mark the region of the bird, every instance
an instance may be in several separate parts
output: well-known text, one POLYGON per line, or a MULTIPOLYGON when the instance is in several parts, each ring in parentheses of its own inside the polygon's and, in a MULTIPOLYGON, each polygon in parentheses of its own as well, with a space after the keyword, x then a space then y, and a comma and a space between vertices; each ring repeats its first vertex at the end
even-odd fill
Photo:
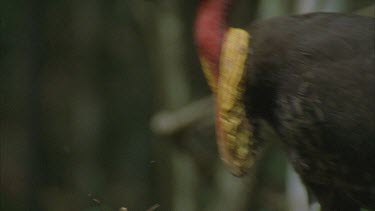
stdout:
POLYGON ((277 133, 290 162, 307 188, 317 199, 323 211, 359 210, 362 208, 375 209, 375 31, 375 19, 351 14, 320 12, 271 18, 265 20, 253 21, 246 29, 230 27, 228 23, 228 17, 235 0, 199 0, 194 27, 194 34, 197 51, 204 74, 215 98, 215 126, 220 158, 235 176, 244 176, 254 164, 266 140, 259 135, 262 128, 261 120, 267 122, 277 133))

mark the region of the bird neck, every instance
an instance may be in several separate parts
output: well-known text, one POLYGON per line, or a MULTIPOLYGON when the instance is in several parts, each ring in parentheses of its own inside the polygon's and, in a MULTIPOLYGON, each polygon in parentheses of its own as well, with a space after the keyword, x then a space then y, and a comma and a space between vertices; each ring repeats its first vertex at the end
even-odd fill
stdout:
POLYGON ((196 21, 195 28, 195 36, 200 57, 208 67, 211 77, 216 81, 219 75, 219 63, 221 50, 224 34, 228 26, 228 11, 233 0, 201 0, 199 4, 196 21))

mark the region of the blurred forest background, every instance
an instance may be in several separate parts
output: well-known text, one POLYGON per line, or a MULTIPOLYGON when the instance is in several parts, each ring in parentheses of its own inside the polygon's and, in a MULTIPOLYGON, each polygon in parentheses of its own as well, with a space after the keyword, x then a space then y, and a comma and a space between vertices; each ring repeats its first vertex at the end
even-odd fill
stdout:
MULTIPOLYGON (((1 0, 0 5, 0 86, 1 104, 0 111, 1 193, 0 210, 5 211, 64 211, 68 210, 103 211, 126 210, 133 211, 160 210, 164 211, 261 210, 300 210, 306 200, 305 195, 292 188, 296 177, 289 173, 284 156, 276 144, 265 152, 263 158, 247 177, 241 178, 233 177, 223 166, 218 157, 215 143, 210 93, 200 68, 195 49, 192 30, 197 0, 48 0, 1 0)), ((243 27, 251 21, 279 15, 302 13, 314 11, 335 11, 352 12, 373 4, 371 0, 239 0, 231 17, 232 25, 243 27)))

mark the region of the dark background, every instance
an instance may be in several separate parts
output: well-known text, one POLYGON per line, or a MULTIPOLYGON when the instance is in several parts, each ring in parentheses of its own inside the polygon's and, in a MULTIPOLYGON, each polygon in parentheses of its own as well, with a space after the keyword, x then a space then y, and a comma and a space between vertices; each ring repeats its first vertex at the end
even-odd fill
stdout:
MULTIPOLYGON (((302 210, 306 199, 303 190, 297 188, 303 194, 294 194, 295 178, 286 167, 285 159, 277 143, 266 151, 256 167, 244 178, 235 178, 222 166, 216 151, 210 94, 199 65, 192 36, 192 29, 197 0, 48 0, 1 0, 0 5, 0 100, 1 211, 33 210, 63 211, 68 210, 118 210, 122 207, 130 211, 147 210, 205 211, 218 210, 302 210)), ((274 16, 315 11, 335 11, 352 12, 370 5, 373 0, 239 0, 231 17, 232 25, 242 27, 254 20, 274 16)))

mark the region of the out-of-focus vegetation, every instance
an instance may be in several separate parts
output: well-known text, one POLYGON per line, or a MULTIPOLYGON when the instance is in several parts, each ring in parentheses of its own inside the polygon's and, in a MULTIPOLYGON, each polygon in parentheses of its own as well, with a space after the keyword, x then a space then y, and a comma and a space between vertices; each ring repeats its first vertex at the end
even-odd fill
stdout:
MULTIPOLYGON (((0 4, 0 84, 1 105, 0 109, 1 195, 0 208, 5 211, 38 210, 62 211, 69 210, 127 210, 174 210, 178 211, 213 210, 289 210, 301 201, 290 194, 293 182, 286 187, 286 162, 277 145, 265 152, 263 158, 248 176, 240 179, 230 175, 218 159, 215 143, 210 99, 199 100, 210 94, 199 65, 192 36, 192 29, 197 1, 175 0, 96 0, 92 1, 32 0, 2 0, 0 4)), ((301 0, 239 0, 231 17, 233 25, 243 27, 252 20, 273 16, 314 11, 341 11, 350 12, 372 4, 372 0, 321 0, 317 1, 301 0)))

